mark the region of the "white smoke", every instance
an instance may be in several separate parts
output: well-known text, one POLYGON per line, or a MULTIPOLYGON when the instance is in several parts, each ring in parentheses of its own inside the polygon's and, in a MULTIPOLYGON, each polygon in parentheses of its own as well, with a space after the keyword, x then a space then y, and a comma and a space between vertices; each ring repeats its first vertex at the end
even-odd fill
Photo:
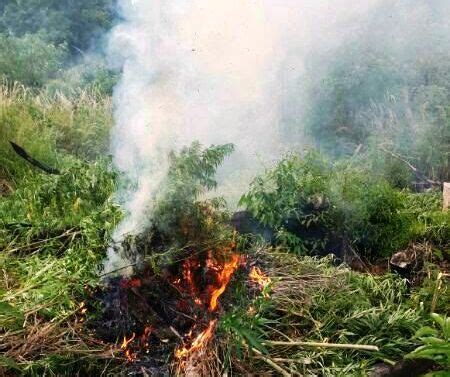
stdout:
MULTIPOLYGON (((114 237, 117 243, 128 233, 137 233, 147 225, 154 198, 167 171, 169 152, 197 140, 206 145, 233 142, 238 149, 224 167, 220 178, 233 177, 232 186, 244 187, 251 175, 282 153, 286 146, 286 135, 282 136, 282 108, 288 103, 284 97, 291 78, 298 78, 303 70, 303 58, 313 50, 331 48, 344 39, 347 34, 356 32, 361 19, 378 1, 357 2, 349 0, 134 0, 120 0, 119 4, 123 21, 110 34, 109 59, 122 69, 122 78, 114 92, 115 118, 112 145, 114 164, 132 183, 131 187, 119 191, 118 196, 128 214, 117 229, 114 237)), ((110 250, 111 259, 114 253, 110 250)))

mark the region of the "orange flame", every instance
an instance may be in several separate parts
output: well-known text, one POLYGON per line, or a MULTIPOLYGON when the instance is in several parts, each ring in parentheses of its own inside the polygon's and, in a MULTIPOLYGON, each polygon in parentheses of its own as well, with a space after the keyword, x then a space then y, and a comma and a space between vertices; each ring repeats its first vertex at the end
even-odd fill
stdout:
MULTIPOLYGON (((265 274, 257 267, 252 267, 251 272, 250 270, 249 276, 250 280, 260 286, 261 290, 263 290, 270 285, 271 281, 270 277, 265 274)), ((269 297, 268 293, 263 291, 263 296, 267 298, 268 297, 269 297)))
POLYGON ((214 333, 215 325, 216 327, 217 320, 211 320, 207 328, 199 334, 197 336, 192 342, 190 346, 188 347, 185 346, 175 351, 175 356, 178 358, 182 358, 188 355, 193 352, 204 348, 212 337, 214 333))
POLYGON ((209 308, 210 311, 214 311, 217 307, 218 303, 218 299, 225 290, 234 272, 237 268, 239 264, 239 257, 237 254, 233 254, 230 261, 225 264, 219 274, 217 278, 218 282, 222 285, 217 289, 213 290, 210 301, 209 308))
POLYGON ((125 355, 126 359, 130 362, 134 361, 136 358, 136 357, 128 347, 131 342, 133 342, 137 334, 133 333, 131 338, 129 340, 125 335, 121 346, 121 350, 122 348, 125 352, 125 355))
POLYGON ((250 280, 259 285, 263 288, 271 283, 271 279, 265 274, 257 267, 252 267, 252 268, 249 275, 250 280))
MULTIPOLYGON (((212 338, 218 321, 217 315, 211 314, 217 310, 220 296, 225 292, 233 274, 244 261, 234 250, 235 244, 230 248, 224 248, 218 259, 213 256, 213 251, 209 251, 203 263, 196 255, 185 260, 182 266, 182 276, 170 278, 169 282, 175 286, 183 296, 189 296, 178 301, 182 312, 191 302, 195 306, 194 310, 198 311, 206 307, 210 310, 206 315, 210 323, 201 321, 203 330, 199 333, 200 329, 197 323, 193 325, 188 333, 184 335, 182 344, 175 349, 175 358, 183 359, 193 352, 205 349, 212 338), (229 259, 224 259, 225 254, 229 259)), ((149 338, 153 330, 152 326, 147 326, 142 333, 137 336, 134 332, 130 338, 124 337, 121 347, 128 362, 136 361, 140 351, 136 351, 138 346, 146 352, 150 352, 149 338)), ((142 284, 141 280, 135 278, 122 281, 124 288, 139 288, 142 284)), ((193 318, 197 319, 198 315, 194 313, 193 318)))

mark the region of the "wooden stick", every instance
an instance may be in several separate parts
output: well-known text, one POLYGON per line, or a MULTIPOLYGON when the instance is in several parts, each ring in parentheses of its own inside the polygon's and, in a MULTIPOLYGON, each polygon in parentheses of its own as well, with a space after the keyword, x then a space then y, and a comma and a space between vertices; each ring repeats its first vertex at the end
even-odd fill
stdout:
POLYGON ((329 348, 342 349, 349 349, 369 351, 379 351, 379 347, 371 345, 347 344, 326 343, 314 342, 305 342, 295 341, 291 342, 285 341, 267 341, 262 343, 263 345, 276 346, 294 346, 317 347, 329 348))
POLYGON ((293 375, 292 374, 288 372, 277 364, 272 360, 269 358, 265 356, 258 350, 254 348, 251 349, 257 354, 258 354, 258 358, 259 358, 265 362, 269 365, 274 369, 276 370, 285 377, 289 377, 293 375))
MULTIPOLYGON (((275 362, 296 363, 305 364, 311 364, 311 362, 309 360, 303 359, 283 358, 272 358, 271 360, 272 360, 275 362)), ((262 358, 259 356, 255 356, 255 358, 260 359, 262 358)))

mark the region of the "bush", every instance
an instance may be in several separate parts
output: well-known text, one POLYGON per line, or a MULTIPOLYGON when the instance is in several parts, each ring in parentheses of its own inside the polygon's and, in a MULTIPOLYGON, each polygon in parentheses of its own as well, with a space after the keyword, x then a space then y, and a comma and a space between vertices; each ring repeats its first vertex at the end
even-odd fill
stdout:
POLYGON ((223 209, 223 202, 219 198, 204 202, 200 200, 201 195, 217 186, 214 176, 217 168, 222 162, 235 148, 232 144, 214 146, 204 149, 198 142, 194 142, 190 147, 186 147, 179 153, 172 153, 168 175, 162 186, 162 191, 157 199, 153 215, 153 224, 161 234, 165 236, 169 242, 179 247, 189 244, 199 245, 204 241, 216 240, 217 233, 221 233, 223 229, 217 216, 221 215, 216 209, 223 209))
POLYGON ((115 2, 111 0, 87 0, 71 1, 49 0, 29 0, 25 1, 3 0, 0 6, 0 32, 7 32, 19 37, 28 33, 40 33, 46 41, 57 44, 66 44, 73 55, 79 54, 80 50, 85 51, 95 45, 95 41, 112 26, 113 19, 115 12, 115 2))
POLYGON ((442 211, 442 196, 441 192, 431 192, 418 194, 411 193, 405 194, 405 205, 406 209, 415 220, 413 227, 414 240, 421 241, 429 241, 436 247, 442 249, 445 255, 440 256, 449 258, 450 250, 450 211, 442 211))
POLYGON ((96 94, 101 97, 110 96, 112 95, 114 87, 118 80, 119 75, 118 72, 111 70, 107 67, 106 61, 100 56, 86 56, 80 64, 75 65, 67 69, 56 78, 49 81, 46 85, 46 89, 51 93, 63 93, 65 96, 72 97, 76 96, 80 90, 88 91, 96 94))
POLYGON ((40 87, 51 78, 56 76, 63 67, 63 63, 66 53, 66 49, 64 45, 56 45, 46 42, 37 35, 27 34, 21 37, 8 36, 4 34, 0 34, 0 76, 2 76, 11 82, 17 81, 29 86, 40 87))
MULTIPOLYGON (((447 33, 446 4, 442 1, 433 5, 421 2, 414 5, 398 2, 394 4, 382 3, 367 21, 362 32, 353 40, 348 40, 335 49, 329 50, 321 54, 313 53, 308 56, 305 75, 299 81, 307 91, 308 107, 302 104, 305 111, 305 127, 313 137, 316 144, 334 156, 352 155, 359 144, 367 146, 370 139, 376 139, 377 144, 383 145, 403 156, 429 178, 440 181, 450 180, 450 161, 448 151, 450 147, 449 101, 450 91, 449 39, 441 37, 447 33), (411 18, 415 20, 415 28, 410 28, 411 18), (436 28, 428 28, 431 19, 436 28), (384 16, 389 13, 389 20, 384 16), (389 38, 395 34, 397 38, 389 38)), ((375 151, 379 152, 376 144, 375 151)))
POLYGON ((405 210, 405 198, 403 193, 395 189, 384 180, 370 175, 366 170, 350 165, 345 162, 332 165, 326 162, 323 157, 313 152, 308 152, 303 158, 293 155, 284 159, 273 169, 252 181, 249 192, 243 196, 240 202, 260 221, 278 232, 278 242, 299 252, 328 252, 339 243, 338 248, 355 247, 366 257, 385 256, 406 245, 411 237, 412 218, 405 210))

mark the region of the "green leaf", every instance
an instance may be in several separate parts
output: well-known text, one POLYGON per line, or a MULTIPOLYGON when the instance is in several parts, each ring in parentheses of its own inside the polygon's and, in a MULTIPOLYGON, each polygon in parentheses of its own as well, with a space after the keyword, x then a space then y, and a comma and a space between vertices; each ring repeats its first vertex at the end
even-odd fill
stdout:
POLYGON ((437 330, 428 326, 424 326, 417 331, 415 336, 418 338, 430 335, 437 336, 438 332, 437 330))
POLYGON ((246 329, 241 329, 241 333, 243 334, 250 345, 254 348, 266 354, 268 354, 268 351, 262 344, 251 332, 246 329))
POLYGON ((8 368, 13 369, 19 371, 21 370, 20 366, 11 358, 10 358, 3 356, 0 355, 0 365, 2 365, 8 368))
POLYGON ((445 321, 444 317, 436 313, 433 313, 430 315, 433 320, 440 325, 443 330, 445 326, 445 321))

